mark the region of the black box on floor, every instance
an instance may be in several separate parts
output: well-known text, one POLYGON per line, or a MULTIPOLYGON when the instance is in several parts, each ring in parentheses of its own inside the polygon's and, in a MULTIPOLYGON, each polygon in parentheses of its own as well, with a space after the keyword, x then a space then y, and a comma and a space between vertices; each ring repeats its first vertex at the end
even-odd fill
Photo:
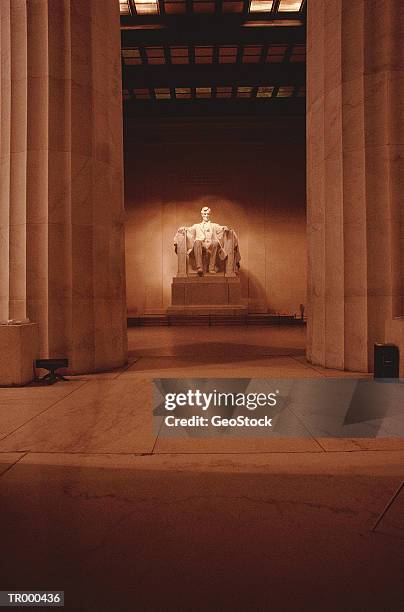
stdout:
POLYGON ((392 344, 374 344, 374 378, 399 378, 399 350, 397 346, 392 344))

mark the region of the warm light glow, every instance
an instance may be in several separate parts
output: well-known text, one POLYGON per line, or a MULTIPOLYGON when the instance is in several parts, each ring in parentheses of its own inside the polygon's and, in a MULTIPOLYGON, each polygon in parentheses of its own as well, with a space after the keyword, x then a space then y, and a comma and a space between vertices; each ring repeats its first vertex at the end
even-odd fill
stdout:
POLYGON ((133 91, 134 94, 136 99, 150 99, 150 94, 149 89, 145 88, 135 88, 133 91))
POLYGON ((142 61, 138 47, 133 49, 122 49, 122 55, 124 59, 125 65, 138 65, 142 64, 142 61))
POLYGON ((210 98, 211 96, 211 87, 197 87, 196 90, 196 96, 199 98, 210 98))
POLYGON ((130 15, 130 9, 128 4, 128 0, 119 0, 120 9, 120 13, 124 15, 130 15))
POLYGON ((228 86, 224 87, 217 87, 216 92, 216 97, 219 98, 228 98, 232 96, 232 87, 228 86))
POLYGON ((237 97, 251 97, 251 93, 253 88, 250 86, 239 86, 237 89, 237 97))
POLYGON ((170 49, 171 63, 174 64, 188 64, 189 62, 189 54, 188 47, 171 47, 170 49))
POLYGON ((272 10, 273 2, 273 0, 251 0, 250 3, 250 12, 268 12, 272 10))
POLYGON ((154 91, 156 99, 170 99, 171 97, 170 89, 168 88, 155 88, 154 91))
POLYGON ((223 64, 224 63, 235 63, 237 59, 238 46, 224 46, 219 48, 219 63, 223 64))
POLYGON ((273 86, 261 86, 260 88, 259 86, 257 93, 257 97, 263 97, 267 98, 268 97, 272 97, 272 95, 274 88, 273 86))
POLYGON ((289 97, 293 95, 294 90, 294 86, 280 86, 278 92, 277 97, 289 97))
POLYGON ((185 0, 166 0, 164 3, 164 7, 166 14, 173 14, 184 13, 186 10, 186 5, 185 0))
POLYGON ((138 48, 124 48, 126 49, 122 49, 122 56, 125 57, 140 57, 140 53, 138 48))
POLYGON ((133 23, 129 25, 125 25, 121 24, 121 31, 124 30, 160 30, 165 29, 166 25, 159 23, 155 23, 133 24, 133 23))
POLYGON ((283 45, 274 45, 269 48, 267 53, 266 62, 275 63, 281 62, 284 60, 286 49, 287 51, 287 46, 283 45))
POLYGON ((292 54, 290 58, 291 63, 292 62, 304 62, 306 58, 306 50, 305 45, 295 45, 292 50, 292 54))
POLYGON ((146 51, 147 59, 149 64, 164 64, 165 62, 165 58, 164 49, 161 47, 146 47, 146 51))
POLYGON ((175 95, 177 99, 190 99, 191 97, 191 89, 189 88, 175 88, 175 95))
POLYGON ((135 0, 135 5, 137 14, 155 14, 159 12, 158 1, 156 0, 135 0))
POLYGON ((262 46, 245 46, 243 52, 243 63, 256 63, 260 61, 261 57, 262 46))
POLYGON ((299 26, 300 28, 303 24, 303 20, 299 19, 274 19, 272 20, 267 20, 255 21, 251 20, 247 21, 243 24, 243 27, 255 27, 253 28, 262 27, 277 27, 275 28, 284 27, 294 27, 299 26))
POLYGON ((239 1, 227 0, 223 0, 222 5, 222 11, 225 13, 240 13, 242 12, 244 7, 244 3, 239 1))
POLYGON ((281 0, 278 10, 278 12, 296 12, 300 11, 303 0, 281 0))
POLYGON ((193 9, 195 13, 213 13, 215 10, 215 3, 210 0, 194 0, 193 3, 193 9))
POLYGON ((212 63, 213 57, 213 47, 195 47, 195 63, 200 64, 207 64, 212 63))

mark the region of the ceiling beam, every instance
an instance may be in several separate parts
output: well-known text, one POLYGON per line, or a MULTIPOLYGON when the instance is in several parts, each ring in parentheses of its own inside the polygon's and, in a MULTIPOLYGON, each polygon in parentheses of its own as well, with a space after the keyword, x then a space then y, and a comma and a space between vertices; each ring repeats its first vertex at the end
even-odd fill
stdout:
POLYGON ((188 116, 225 116, 225 117, 246 115, 263 116, 273 115, 278 116, 286 115, 305 116, 305 100, 301 98, 272 98, 270 99, 234 99, 222 100, 208 99, 188 101, 177 101, 167 100, 156 102, 133 101, 129 100, 125 102, 124 107, 125 124, 131 121, 143 116, 177 116, 181 117, 188 116))
POLYGON ((156 25, 165 25, 169 27, 188 28, 197 25, 204 27, 210 27, 214 24, 224 23, 231 26, 238 25, 242 25, 250 21, 256 22, 261 21, 285 22, 289 20, 297 20, 304 24, 306 17, 305 13, 301 12, 253 12, 225 13, 215 10, 214 12, 208 13, 193 13, 195 12, 172 14, 166 14, 121 15, 120 22, 122 28, 156 25))
POLYGON ((121 29, 121 40, 122 48, 132 48, 142 44, 151 46, 168 44, 175 45, 256 44, 262 43, 271 44, 304 44, 306 40, 306 30, 304 26, 245 27, 241 25, 232 25, 221 19, 219 24, 215 23, 208 27, 180 28, 178 24, 157 29, 121 29))
POLYGON ((293 85, 297 86, 305 84, 305 63, 292 63, 288 62, 277 64, 256 64, 176 65, 171 65, 168 70, 166 65, 150 66, 126 66, 123 75, 123 87, 128 90, 137 87, 181 87, 241 85, 293 85))

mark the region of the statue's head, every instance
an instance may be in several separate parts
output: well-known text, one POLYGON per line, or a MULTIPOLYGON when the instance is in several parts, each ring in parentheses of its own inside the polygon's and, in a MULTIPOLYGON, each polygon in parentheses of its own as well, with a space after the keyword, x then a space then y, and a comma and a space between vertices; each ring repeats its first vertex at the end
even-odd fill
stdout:
POLYGON ((209 221, 211 209, 207 206, 206 206, 201 209, 201 214, 203 221, 209 221))

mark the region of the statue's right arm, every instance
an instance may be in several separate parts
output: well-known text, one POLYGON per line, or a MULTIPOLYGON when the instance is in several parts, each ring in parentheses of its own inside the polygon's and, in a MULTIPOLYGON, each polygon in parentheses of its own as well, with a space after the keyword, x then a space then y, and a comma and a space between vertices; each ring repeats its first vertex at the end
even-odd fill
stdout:
POLYGON ((179 242, 179 235, 186 236, 186 231, 187 233, 188 228, 184 226, 182 226, 178 228, 174 239, 174 249, 177 254, 178 240, 179 242))
POLYGON ((186 234, 184 233, 190 229, 192 228, 186 226, 182 226, 178 228, 177 233, 186 234))

